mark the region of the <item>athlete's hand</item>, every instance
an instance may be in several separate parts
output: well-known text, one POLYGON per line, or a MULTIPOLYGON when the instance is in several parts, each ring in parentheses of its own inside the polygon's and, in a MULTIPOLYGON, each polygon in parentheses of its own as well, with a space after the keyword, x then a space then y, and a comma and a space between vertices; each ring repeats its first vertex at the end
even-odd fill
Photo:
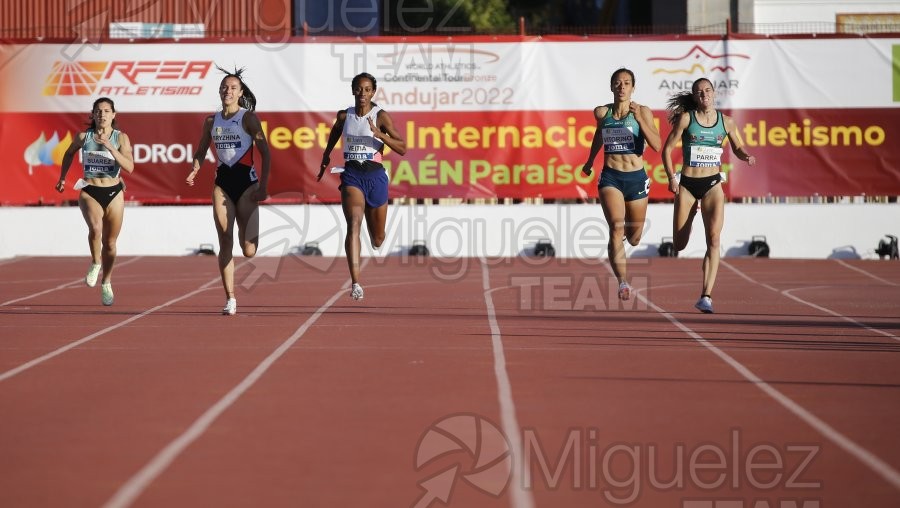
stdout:
POLYGON ((188 186, 193 186, 195 177, 198 173, 200 169, 199 164, 198 166, 195 162, 193 165, 193 169, 186 179, 186 182, 188 186))
POLYGON ((629 111, 637 118, 640 111, 641 105, 635 101, 631 101, 629 105, 629 111))
POLYGON ((582 170, 582 171, 585 175, 590 176, 592 173, 592 162, 588 162, 583 165, 582 170))
POLYGON ((65 181, 64 179, 60 179, 55 186, 56 191, 60 193, 64 192, 65 186, 65 181))
POLYGON ((258 202, 264 201, 269 198, 266 186, 260 185, 254 190, 253 198, 258 202))
POLYGON ((93 136, 94 141, 99 144, 109 149, 113 149, 114 148, 111 143, 108 134, 102 133, 97 133, 95 132, 93 136))
POLYGON ((367 119, 370 128, 373 133, 373 137, 376 139, 381 140, 383 139, 383 134, 380 130, 376 125, 370 115, 367 119))
POLYGON ((673 177, 669 178, 668 183, 668 190, 672 193, 677 195, 680 187, 680 180, 678 176, 674 175, 673 177))
POLYGON ((317 176, 317 181, 321 181, 322 178, 330 162, 330 157, 326 156, 324 156, 321 163, 320 168, 320 170, 317 176))

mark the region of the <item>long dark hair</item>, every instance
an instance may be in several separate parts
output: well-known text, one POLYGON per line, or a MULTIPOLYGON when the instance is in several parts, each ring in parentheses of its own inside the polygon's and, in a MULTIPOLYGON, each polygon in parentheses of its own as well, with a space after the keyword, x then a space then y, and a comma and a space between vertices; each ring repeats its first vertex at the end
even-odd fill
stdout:
MULTIPOLYGON (((115 105, 112 99, 105 97, 100 97, 94 101, 91 111, 90 120, 90 129, 96 131, 96 121, 94 117, 94 111, 98 108, 99 104, 104 102, 109 104, 111 108, 112 112, 116 113, 115 105)), ((116 119, 114 118, 111 123, 111 127, 115 129, 117 125, 116 119)))
POLYGON ((233 77, 237 79, 240 83, 243 94, 238 101, 239 106, 248 110, 252 111, 256 109, 257 99, 253 93, 243 80, 242 77, 245 68, 235 68, 234 72, 230 72, 217 65, 216 64, 217 69, 225 74, 225 75, 220 83, 220 89, 226 79, 233 77))
POLYGON ((712 85, 711 81, 706 78, 699 78, 692 83, 691 91, 685 91, 674 95, 667 101, 667 109, 668 111, 667 118, 670 124, 674 126, 677 122, 681 114, 687 112, 697 110, 697 103, 693 93, 700 82, 705 81, 712 85))

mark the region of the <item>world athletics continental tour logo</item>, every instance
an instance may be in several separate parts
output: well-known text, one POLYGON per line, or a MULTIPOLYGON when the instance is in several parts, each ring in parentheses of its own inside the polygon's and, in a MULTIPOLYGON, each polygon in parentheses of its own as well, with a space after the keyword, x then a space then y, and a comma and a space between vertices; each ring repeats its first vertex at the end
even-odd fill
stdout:
POLYGON ((690 91, 693 81, 701 77, 705 77, 711 81, 718 95, 733 95, 738 90, 740 83, 736 76, 737 72, 735 65, 743 64, 750 60, 750 56, 744 54, 732 53, 712 54, 699 45, 694 45, 685 55, 674 57, 649 57, 647 62, 658 62, 659 67, 655 68, 651 73, 661 76, 658 86, 659 90, 666 91, 670 96, 684 91, 690 91))
POLYGON ((95 61, 55 62, 45 82, 42 92, 43 96, 59 96, 88 95, 111 96, 136 95, 144 96, 171 95, 200 95, 203 89, 202 83, 213 66, 213 61, 145 61, 118 60, 114 61, 95 61))

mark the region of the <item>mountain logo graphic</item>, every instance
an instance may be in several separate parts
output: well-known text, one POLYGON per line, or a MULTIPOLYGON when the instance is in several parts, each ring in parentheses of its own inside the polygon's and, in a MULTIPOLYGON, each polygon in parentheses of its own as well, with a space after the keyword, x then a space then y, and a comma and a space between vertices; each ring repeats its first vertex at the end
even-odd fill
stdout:
POLYGON ((664 67, 654 69, 652 74, 682 74, 691 75, 697 73, 704 75, 715 71, 722 72, 734 72, 735 68, 731 64, 736 60, 749 60, 750 56, 737 53, 729 53, 715 54, 707 51, 699 45, 694 45, 686 54, 676 57, 651 57, 646 60, 650 62, 666 62, 664 67))
POLYGON ((444 467, 437 472, 419 482, 419 486, 425 491, 413 506, 417 508, 426 508, 436 500, 448 505, 457 478, 460 477, 479 491, 498 497, 505 489, 511 477, 512 459, 508 440, 494 423, 479 415, 468 413, 460 413, 445 417, 435 423, 421 436, 416 450, 415 469, 419 471, 438 460, 459 451, 470 458, 463 464, 459 462, 444 467))
POLYGON ((72 136, 70 132, 66 132, 65 136, 61 140, 58 133, 54 132, 48 140, 42 131, 39 137, 33 142, 27 146, 23 154, 24 161, 28 164, 29 175, 33 174, 33 167, 42 165, 55 166, 60 166, 66 150, 72 141, 72 136))

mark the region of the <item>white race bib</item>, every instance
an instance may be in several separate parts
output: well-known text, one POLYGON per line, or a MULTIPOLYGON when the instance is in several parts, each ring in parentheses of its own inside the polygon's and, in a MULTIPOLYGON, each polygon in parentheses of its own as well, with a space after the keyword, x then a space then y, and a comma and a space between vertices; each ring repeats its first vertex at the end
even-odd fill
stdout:
POLYGON ((723 152, 723 148, 710 146, 691 146, 690 151, 690 156, 689 165, 692 167, 715 167, 721 165, 721 157, 723 152))

